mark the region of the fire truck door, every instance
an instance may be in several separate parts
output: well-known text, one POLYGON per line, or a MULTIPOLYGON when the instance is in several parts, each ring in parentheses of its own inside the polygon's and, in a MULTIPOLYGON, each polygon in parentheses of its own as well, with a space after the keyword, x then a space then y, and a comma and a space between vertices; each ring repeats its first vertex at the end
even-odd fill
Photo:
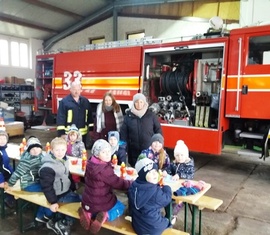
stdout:
POLYGON ((241 118, 269 119, 270 119, 270 102, 269 104, 270 96, 270 34, 269 32, 265 33, 266 32, 256 33, 255 32, 245 35, 245 45, 244 55, 246 59, 243 68, 243 74, 241 84, 241 99, 240 114, 241 118))
POLYGON ((244 42, 243 37, 239 36, 240 35, 235 35, 230 38, 230 46, 228 56, 228 70, 226 83, 225 87, 226 93, 226 101, 225 116, 228 117, 237 117, 239 118, 241 114, 241 109, 242 84, 243 65, 244 59, 243 55, 244 47, 244 42))

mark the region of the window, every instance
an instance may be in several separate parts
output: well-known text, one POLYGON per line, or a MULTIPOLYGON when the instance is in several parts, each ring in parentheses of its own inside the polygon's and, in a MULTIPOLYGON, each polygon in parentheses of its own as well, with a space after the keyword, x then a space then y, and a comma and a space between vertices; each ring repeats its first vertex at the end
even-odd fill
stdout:
POLYGON ((256 64, 270 64, 270 35, 266 35, 268 36, 262 36, 250 37, 249 42, 249 50, 248 63, 249 65, 256 64))
POLYGON ((29 67, 29 52, 28 41, 26 40, 20 39, 16 39, 12 38, 14 39, 0 39, 0 65, 4 65, 8 66, 8 65, 27 68, 29 67))
POLYGON ((0 39, 0 65, 8 65, 9 63, 8 45, 8 41, 6 40, 0 39))
POLYGON ((105 41, 105 37, 99 37, 95 38, 90 38, 89 41, 90 44, 95 44, 104 43, 105 41))
POLYGON ((140 32, 135 32, 127 33, 127 39, 138 39, 146 37, 145 36, 145 32, 143 31, 138 31, 140 32))

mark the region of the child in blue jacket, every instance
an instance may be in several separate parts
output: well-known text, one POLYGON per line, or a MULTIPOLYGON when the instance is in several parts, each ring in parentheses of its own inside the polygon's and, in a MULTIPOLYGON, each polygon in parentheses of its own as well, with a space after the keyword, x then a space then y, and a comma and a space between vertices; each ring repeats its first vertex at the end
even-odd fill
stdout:
POLYGON ((161 209, 168 205, 171 201, 172 193, 171 188, 167 186, 160 187, 158 183, 159 180, 158 167, 152 160, 147 158, 143 158, 136 163, 135 168, 138 174, 138 178, 134 181, 128 191, 129 205, 131 215, 132 219, 132 226, 136 233, 140 235, 144 234, 151 235, 160 235, 167 228, 171 226, 170 221, 161 214, 161 209))

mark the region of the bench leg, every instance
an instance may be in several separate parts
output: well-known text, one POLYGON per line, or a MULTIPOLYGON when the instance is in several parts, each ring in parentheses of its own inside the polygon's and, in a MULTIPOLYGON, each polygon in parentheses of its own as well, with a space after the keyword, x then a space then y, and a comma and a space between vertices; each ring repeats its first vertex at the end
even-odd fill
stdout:
POLYGON ((202 223, 202 210, 199 210, 199 235, 201 235, 202 229, 201 227, 202 223))
POLYGON ((2 187, 0 190, 0 194, 1 200, 0 198, 1 202, 1 218, 4 219, 5 217, 5 207, 4 198, 5 200, 4 190, 2 187))
MULTIPOLYGON (((25 201, 22 199, 18 199, 18 207, 19 223, 19 229, 21 233, 23 233, 31 229, 38 228, 37 223, 34 218, 33 222, 30 223, 25 226, 24 227, 23 213, 24 209, 30 204, 29 202, 25 201)), ((36 209, 35 208, 34 213, 36 213, 36 209)), ((36 205, 35 206, 36 208, 36 205)))

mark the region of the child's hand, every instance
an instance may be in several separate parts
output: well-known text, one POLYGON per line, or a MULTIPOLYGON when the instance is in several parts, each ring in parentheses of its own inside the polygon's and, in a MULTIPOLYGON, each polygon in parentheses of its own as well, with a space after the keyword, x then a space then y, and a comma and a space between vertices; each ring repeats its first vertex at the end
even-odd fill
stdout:
POLYGON ((0 183, 0 188, 5 188, 5 182, 1 182, 3 183, 0 183))
POLYGON ((162 172, 163 177, 165 177, 169 174, 165 171, 162 172))
POLYGON ((179 176, 180 175, 176 174, 172 177, 172 180, 177 181, 175 180, 179 180, 179 176))
POLYGON ((57 212, 59 208, 59 205, 56 203, 52 204, 51 203, 50 210, 53 212, 57 212))

